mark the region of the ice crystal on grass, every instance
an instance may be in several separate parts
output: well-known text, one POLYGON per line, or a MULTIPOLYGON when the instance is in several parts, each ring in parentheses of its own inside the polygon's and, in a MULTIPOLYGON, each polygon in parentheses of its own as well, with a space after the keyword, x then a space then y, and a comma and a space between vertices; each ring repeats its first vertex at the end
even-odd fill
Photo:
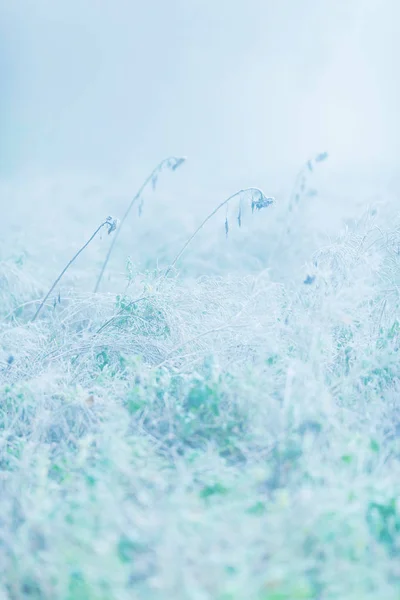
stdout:
MULTIPOLYGON (((378 225, 363 219, 321 246, 316 223, 301 223, 291 229, 290 251, 275 253, 276 268, 291 275, 278 281, 260 262, 252 273, 240 268, 258 247, 268 255, 278 211, 269 211, 272 199, 253 188, 239 191, 217 206, 202 223, 201 228, 220 210, 215 236, 225 248, 224 234, 242 225, 239 245, 230 240, 231 263, 228 269, 213 250, 213 240, 199 238, 188 253, 205 269, 200 278, 188 259, 185 273, 167 278, 159 268, 140 271, 132 239, 124 250, 135 257, 135 266, 128 260, 128 278, 108 294, 88 293, 81 278, 63 292, 55 311, 45 310, 32 326, 30 312, 43 286, 39 260, 19 264, 7 259, 0 261, 0 476, 0 597, 9 598, 180 600, 210 598, 229 600, 399 598, 400 511, 399 412, 400 369, 399 230, 391 217, 378 225), (319 241, 305 256, 300 253, 309 235, 319 241), (243 225, 248 218, 261 225, 247 237, 243 225), (211 259, 219 268, 218 275, 211 274, 211 259), (267 207, 265 221, 257 213, 267 207)), ((90 273, 97 264, 87 252, 85 266, 90 273)), ((105 219, 103 226, 112 231, 115 219, 105 219)), ((156 233, 145 250, 153 253, 156 233)), ((2 251, 13 243, 12 235, 0 247, 2 251)), ((55 260, 64 261, 57 250, 55 260)))
POLYGON ((106 222, 108 226, 108 235, 115 231, 117 229, 118 223, 118 219, 116 219, 110 216, 108 216, 106 220, 106 222))
POLYGON ((262 194, 257 198, 253 198, 251 204, 252 212, 254 212, 254 209, 259 210, 266 208, 270 206, 274 203, 275 199, 271 197, 267 197, 262 194))

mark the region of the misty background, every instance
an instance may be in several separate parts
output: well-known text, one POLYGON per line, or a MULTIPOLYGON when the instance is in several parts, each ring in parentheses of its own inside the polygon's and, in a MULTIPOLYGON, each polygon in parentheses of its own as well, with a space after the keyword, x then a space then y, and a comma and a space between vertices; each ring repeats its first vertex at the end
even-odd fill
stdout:
MULTIPOLYGON (((319 226, 335 233, 342 216, 354 216, 376 193, 389 194, 398 189, 399 123, 400 86, 398 72, 400 6, 396 0, 280 0, 253 0, 230 2, 226 0, 114 1, 84 0, 65 3, 42 0, 9 3, 2 0, 0 24, 0 178, 2 207, 21 227, 37 218, 35 247, 53 231, 51 223, 62 224, 63 234, 58 243, 67 256, 106 214, 121 216, 129 199, 156 164, 170 154, 188 156, 188 163, 175 175, 164 178, 140 231, 152 233, 159 243, 177 245, 205 214, 207 209, 242 187, 257 186, 279 200, 289 193, 298 170, 315 153, 327 151, 330 159, 318 173, 320 196, 304 219, 317 219, 319 226)), ((142 251, 157 256, 158 247, 142 251)), ((124 256, 132 249, 132 231, 128 246, 124 256)))
POLYGON ((189 156, 192 182, 207 188, 213 185, 241 185, 275 171, 298 167, 313 153, 327 149, 336 166, 390 168, 396 164, 399 147, 399 111, 400 91, 398 74, 400 5, 394 0, 328 0, 238 1, 182 0, 137 2, 118 0, 54 2, 42 0, 2 3, 1 9, 0 67, 1 71, 1 177, 10 179, 24 174, 79 173, 116 177, 132 171, 149 168, 165 155, 176 153, 189 156))

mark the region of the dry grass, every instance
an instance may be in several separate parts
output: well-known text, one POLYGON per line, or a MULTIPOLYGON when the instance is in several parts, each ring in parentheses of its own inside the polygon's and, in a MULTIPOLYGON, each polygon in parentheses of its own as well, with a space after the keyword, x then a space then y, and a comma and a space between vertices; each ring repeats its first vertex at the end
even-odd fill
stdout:
MULTIPOLYGON (((90 277, 64 285, 55 305, 51 293, 35 322, 31 322, 45 283, 36 279, 37 266, 31 259, 22 264, 9 257, 0 263, 1 300, 0 339, 0 447, 2 512, 0 518, 0 598, 22 598, 76 600, 146 599, 203 600, 397 599, 399 595, 400 512, 398 348, 400 331, 398 282, 400 234, 394 218, 369 209, 364 217, 313 253, 306 241, 319 235, 301 214, 284 244, 279 239, 290 198, 258 216, 264 229, 279 231, 275 238, 256 228, 234 233, 224 241, 223 219, 214 221, 222 245, 209 256, 209 239, 202 237, 204 224, 213 229, 207 216, 185 258, 165 278, 165 267, 141 272, 130 264, 125 282, 108 293, 86 293, 98 261, 85 254, 90 277), (258 272, 243 274, 242 263, 262 248, 265 256, 258 272), (280 278, 266 267, 278 241, 281 246, 274 267, 280 278), (191 259, 202 265, 204 275, 198 278, 191 259), (220 273, 206 273, 213 259, 220 273)), ((228 206, 227 221, 242 221, 237 204, 225 201, 217 209, 228 206)), ((249 207, 265 196, 238 195, 249 207)))

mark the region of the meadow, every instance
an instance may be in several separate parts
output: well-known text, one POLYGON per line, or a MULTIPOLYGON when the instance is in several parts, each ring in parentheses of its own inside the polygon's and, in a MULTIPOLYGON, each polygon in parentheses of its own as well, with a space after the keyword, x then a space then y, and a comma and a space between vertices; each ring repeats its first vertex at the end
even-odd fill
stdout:
POLYGON ((342 197, 337 218, 330 213, 337 193, 317 184, 330 158, 317 153, 289 183, 286 195, 251 187, 196 207, 163 201, 163 186, 186 167, 175 157, 155 169, 135 196, 99 198, 95 188, 82 200, 59 190, 36 190, 36 197, 54 195, 43 213, 33 196, 19 203, 8 188, 1 189, 4 209, 0 252, 0 599, 121 600, 398 600, 400 596, 400 477, 399 342, 400 226, 396 196, 342 197))

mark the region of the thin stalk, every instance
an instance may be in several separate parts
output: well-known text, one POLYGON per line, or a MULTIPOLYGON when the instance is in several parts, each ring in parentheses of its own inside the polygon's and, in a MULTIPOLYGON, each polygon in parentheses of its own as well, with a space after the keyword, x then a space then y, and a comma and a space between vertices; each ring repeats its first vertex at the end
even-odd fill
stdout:
POLYGON ((131 201, 122 218, 118 229, 109 248, 100 272, 94 289, 94 294, 98 291, 101 281, 118 238, 123 225, 130 213, 133 207, 140 198, 145 189, 157 176, 160 173, 164 166, 170 166, 174 171, 184 160, 183 158, 169 157, 160 162, 146 179, 136 194, 131 201))
POLYGON ((163 278, 166 278, 186 249, 198 233, 204 226, 221 208, 227 204, 233 199, 238 196, 244 193, 251 192, 256 192, 264 196, 260 189, 256 188, 247 188, 238 191, 225 200, 214 209, 204 220, 197 228, 194 232, 185 243, 184 245, 175 257, 165 273, 163 278))
POLYGON ((109 226, 109 233, 114 230, 116 226, 114 222, 109 218, 108 218, 98 227, 89 239, 76 253, 73 257, 68 263, 54 282, 53 284, 39 306, 32 320, 33 323, 37 318, 46 302, 48 298, 63 276, 69 268, 95 237, 101 229, 105 226, 109 226))

